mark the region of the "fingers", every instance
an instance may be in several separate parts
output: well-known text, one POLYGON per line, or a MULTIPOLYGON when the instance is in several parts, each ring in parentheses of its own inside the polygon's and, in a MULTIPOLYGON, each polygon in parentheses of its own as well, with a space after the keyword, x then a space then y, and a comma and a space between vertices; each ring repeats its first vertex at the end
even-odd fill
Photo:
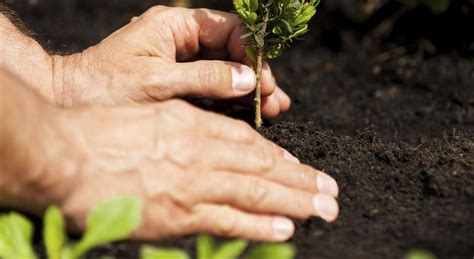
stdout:
POLYGON ((278 99, 275 93, 271 95, 262 99, 262 113, 263 117, 267 119, 271 119, 277 117, 280 113, 280 104, 278 99))
MULTIPOLYGON (((170 73, 167 75, 161 75, 158 79, 157 85, 165 85, 174 86, 169 88, 173 96, 192 96, 205 97, 213 99, 224 99, 240 97, 247 95, 255 89, 256 81, 255 75, 252 69, 244 65, 236 63, 220 61, 197 61, 188 63, 177 63, 170 65, 170 73)), ((160 63, 161 67, 164 64, 160 63)))
POLYGON ((333 197, 337 197, 339 193, 339 189, 336 181, 330 176, 323 172, 306 165, 302 165, 294 162, 290 159, 277 159, 274 166, 270 172, 264 174, 264 178, 288 187, 298 189, 308 192, 325 194, 333 197))
POLYGON ((237 62, 242 62, 245 56, 245 52, 242 46, 240 38, 243 32, 243 28, 241 28, 241 22, 238 16, 230 13, 206 9, 194 9, 193 16, 199 25, 199 41, 205 48, 214 50, 227 49, 230 59, 237 62))
POLYGON ((291 103, 291 101, 288 95, 281 90, 281 88, 277 87, 272 95, 265 97, 262 98, 262 114, 264 118, 269 119, 275 118, 277 116, 281 113, 287 112, 289 110, 291 103))
POLYGON ((279 242, 287 240, 294 234, 295 228, 293 222, 289 219, 284 217, 274 216, 258 215, 252 214, 227 206, 203 204, 195 207, 193 210, 197 219, 196 232, 204 232, 216 235, 228 237, 237 237, 252 240, 272 242, 279 242))
POLYGON ((243 31, 241 27, 241 21, 237 15, 225 12, 203 9, 168 8, 161 6, 156 6, 151 8, 141 16, 149 24, 148 30, 160 33, 166 27, 171 30, 171 37, 168 41, 160 45, 173 44, 165 47, 176 50, 168 54, 175 53, 174 57, 168 56, 176 60, 185 60, 185 58, 195 56, 200 49, 198 46, 211 50, 225 50, 233 61, 241 62, 245 54, 240 42, 240 37, 243 31), (184 56, 180 55, 185 52, 184 56))
MULTIPOLYGON (((284 149, 266 139, 248 124, 243 121, 223 116, 219 114, 199 109, 181 100, 172 100, 164 102, 149 105, 154 108, 157 115, 161 117, 160 121, 171 120, 175 123, 180 122, 180 130, 186 130, 192 132, 197 135, 218 139, 228 142, 235 142, 248 145, 252 145, 260 149, 265 149, 272 150, 273 154, 279 157, 284 157, 291 161, 298 163, 297 159, 288 154, 285 155, 284 149)), ((169 130, 173 133, 177 130, 172 126, 169 130)))
POLYGON ((203 173, 203 177, 199 177, 196 182, 196 185, 192 187, 202 202, 225 204, 247 211, 257 213, 284 215, 295 218, 305 219, 311 216, 318 216, 328 222, 335 221, 339 212, 339 207, 334 197, 324 194, 319 193, 315 194, 296 189, 289 188, 279 184, 265 180, 259 177, 238 175, 232 173, 220 172, 218 173, 203 173))
POLYGON ((262 84, 262 96, 265 97, 272 95, 277 87, 277 84, 270 67, 268 63, 265 62, 262 68, 262 78, 261 76, 262 84))
POLYGON ((290 97, 280 88, 278 86, 275 90, 275 93, 279 103, 280 112, 287 112, 289 109, 291 105, 291 101, 290 97))

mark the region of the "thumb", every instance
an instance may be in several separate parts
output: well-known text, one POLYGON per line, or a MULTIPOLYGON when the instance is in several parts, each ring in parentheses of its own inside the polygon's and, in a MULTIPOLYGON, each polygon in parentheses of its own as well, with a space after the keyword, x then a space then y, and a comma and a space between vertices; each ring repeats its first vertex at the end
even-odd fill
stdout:
POLYGON ((252 69, 245 65, 237 63, 220 61, 198 61, 186 63, 175 63, 171 69, 174 70, 172 74, 178 74, 181 78, 175 78, 167 77, 170 81, 178 80, 179 84, 172 84, 176 82, 165 82, 172 86, 176 86, 173 90, 174 94, 180 96, 193 96, 206 97, 216 99, 225 99, 245 96, 254 90, 256 85, 256 77, 252 69))

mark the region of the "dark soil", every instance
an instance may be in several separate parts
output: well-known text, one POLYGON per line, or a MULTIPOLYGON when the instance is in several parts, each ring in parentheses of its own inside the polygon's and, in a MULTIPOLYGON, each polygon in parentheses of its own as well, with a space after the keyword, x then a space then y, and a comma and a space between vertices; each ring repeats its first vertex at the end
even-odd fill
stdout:
MULTIPOLYGON (((316 218, 298 224, 297 232, 292 241, 298 248, 300 258, 401 258, 410 248, 422 248, 432 251, 440 258, 473 258, 474 251, 474 60, 469 53, 454 46, 471 46, 468 41, 438 48, 437 42, 443 37, 418 39, 406 45, 400 45, 400 41, 394 40, 378 43, 364 40, 359 30, 339 30, 342 26, 336 25, 332 31, 326 18, 321 20, 321 28, 316 18, 315 31, 302 43, 285 53, 282 58, 272 64, 280 85, 292 95, 293 105, 291 112, 274 121, 268 122, 263 134, 289 150, 304 162, 324 170, 336 178, 341 188, 341 215, 334 224, 326 224, 316 218)), ((66 52, 77 51, 97 42, 157 1, 109 1, 50 0, 31 5, 24 1, 14 1, 14 6, 43 43, 53 51, 66 52)), ((103 247, 91 252, 91 259, 103 255, 114 255, 120 258, 136 258, 139 244, 122 243, 103 247)), ((194 237, 162 242, 157 245, 181 247, 193 251, 194 237)), ((328 17, 334 15, 323 10, 320 17, 328 17)), ((395 31, 401 33, 404 22, 400 22, 395 31)), ((417 14, 407 14, 410 20, 417 14)), ((408 36, 414 33, 406 28, 408 36)))

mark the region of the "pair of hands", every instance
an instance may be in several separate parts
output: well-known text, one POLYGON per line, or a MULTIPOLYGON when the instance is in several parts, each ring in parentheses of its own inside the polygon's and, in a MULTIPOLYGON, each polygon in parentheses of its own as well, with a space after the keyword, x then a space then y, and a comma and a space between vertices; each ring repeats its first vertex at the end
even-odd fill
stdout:
MULTIPOLYGON (((32 188, 29 192, 49 192, 49 202, 54 201, 61 207, 70 223, 79 230, 84 228, 85 216, 91 208, 102 201, 117 195, 135 195, 145 198, 143 222, 133 237, 140 239, 154 239, 200 232, 265 241, 282 241, 292 236, 295 228, 290 218, 302 219, 316 215, 327 221, 334 221, 338 214, 337 196, 339 188, 333 178, 324 173, 302 164, 285 150, 262 137, 245 123, 198 109, 182 101, 167 99, 183 96, 194 96, 222 99, 236 98, 245 102, 255 86, 255 76, 249 67, 240 63, 248 63, 240 43, 241 28, 239 18, 231 14, 208 10, 193 10, 158 6, 151 9, 97 45, 79 54, 64 57, 52 56, 50 86, 38 91, 54 103, 64 106, 76 106, 98 104, 122 106, 57 109, 44 104, 48 118, 47 126, 39 127, 31 161, 43 161, 30 167, 28 171, 37 172, 40 167, 41 177, 33 176, 39 188, 32 188), (215 59, 228 59, 238 63, 219 61, 215 59), (148 104, 133 104, 153 101, 164 101, 148 104)), ((289 109, 290 101, 287 95, 278 88, 267 64, 263 76, 263 114, 271 118, 289 109)))

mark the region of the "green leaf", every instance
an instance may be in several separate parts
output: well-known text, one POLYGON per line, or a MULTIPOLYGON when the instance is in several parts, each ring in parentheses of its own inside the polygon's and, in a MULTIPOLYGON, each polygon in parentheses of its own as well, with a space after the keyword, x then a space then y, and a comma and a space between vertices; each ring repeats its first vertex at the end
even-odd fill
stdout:
POLYGON ((95 246, 126 239, 138 225, 140 221, 143 203, 140 199, 131 197, 124 197, 120 198, 116 198, 98 205, 87 217, 87 229, 84 235, 78 244, 73 249, 73 253, 74 257, 79 257, 95 246))
POLYGON ((4 215, 0 216, 0 258, 9 259, 21 258, 24 259, 31 259, 36 258, 31 243, 32 241, 33 227, 30 221, 23 216, 14 212, 4 215))
POLYGON ((272 30, 272 31, 275 35, 279 35, 283 34, 283 29, 279 26, 275 26, 272 30))
POLYGON ((51 259, 60 259, 61 253, 61 249, 66 241, 65 226, 64 219, 62 215, 60 210, 55 206, 50 206, 47 210, 44 216, 44 227, 43 236, 47 252, 48 258, 51 259))
POLYGON ((149 246, 142 246, 140 250, 140 259, 188 259, 190 258, 188 254, 185 251, 177 249, 168 249, 156 248, 149 246))
POLYGON ((270 59, 274 59, 278 57, 282 54, 283 50, 282 52, 282 48, 281 46, 277 46, 271 50, 267 53, 267 58, 270 59))
POLYGON ((435 259, 437 258, 432 252, 424 250, 418 249, 414 249, 410 251, 409 251, 405 257, 405 259, 435 259))
POLYGON ((237 11, 237 9, 241 9, 243 6, 243 0, 233 0, 234 7, 237 11))
POLYGON ((243 0, 243 3, 245 7, 250 8, 250 0, 243 0))
POLYGON ((291 25, 285 20, 281 19, 279 19, 279 22, 284 25, 285 29, 290 33, 293 33, 293 29, 291 25))
POLYGON ((214 246, 215 246, 213 237, 207 234, 201 234, 198 236, 197 243, 197 258, 200 259, 211 259, 214 252, 214 246))
POLYGON ((296 250, 294 246, 286 243, 280 244, 276 244, 270 243, 268 244, 263 244, 255 245, 250 251, 246 258, 247 259, 293 259, 296 254, 296 250))
POLYGON ((264 40, 261 36, 254 34, 253 37, 258 46, 263 46, 264 44, 264 40))
POLYGON ((255 12, 258 10, 259 6, 259 0, 250 0, 250 11, 255 12))
POLYGON ((225 243, 218 248, 214 253, 212 259, 235 259, 239 257, 243 252, 247 246, 249 242, 242 240, 233 240, 235 241, 230 241, 225 243))
POLYGON ((293 23, 295 25, 299 25, 308 23, 311 19, 316 13, 316 7, 309 5, 309 7, 308 5, 295 20, 293 23))
POLYGON ((302 35, 303 35, 308 32, 308 26, 306 23, 305 25, 296 31, 292 34, 291 34, 290 38, 296 38, 302 35))
POLYGON ((254 49, 250 46, 245 46, 245 51, 246 55, 254 64, 257 63, 257 55, 254 49))
POLYGON ((250 12, 248 15, 248 19, 251 24, 255 24, 257 21, 258 17, 257 13, 253 12, 250 12))

